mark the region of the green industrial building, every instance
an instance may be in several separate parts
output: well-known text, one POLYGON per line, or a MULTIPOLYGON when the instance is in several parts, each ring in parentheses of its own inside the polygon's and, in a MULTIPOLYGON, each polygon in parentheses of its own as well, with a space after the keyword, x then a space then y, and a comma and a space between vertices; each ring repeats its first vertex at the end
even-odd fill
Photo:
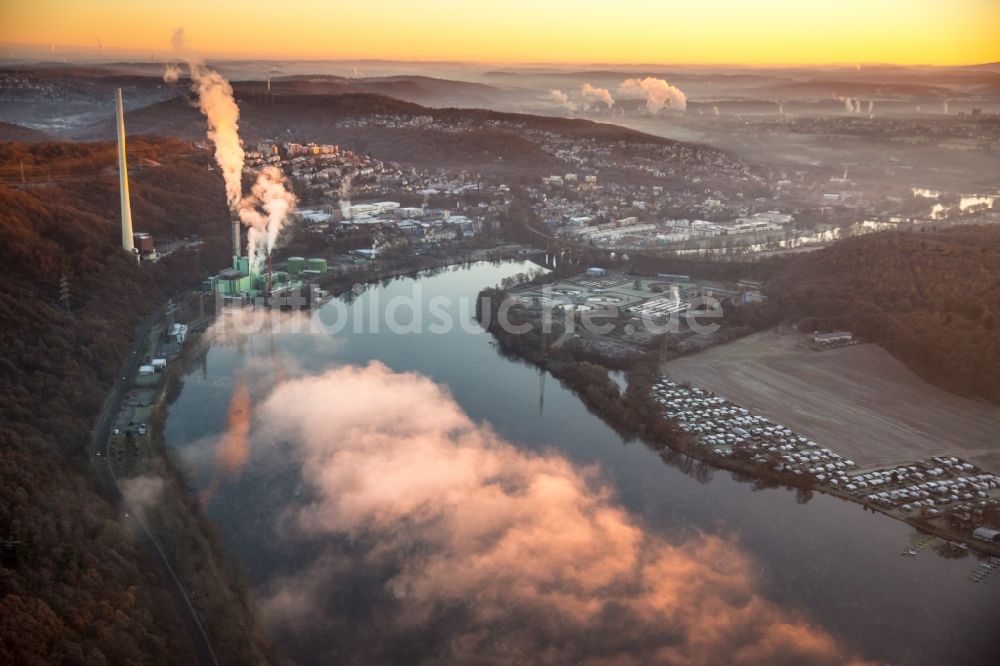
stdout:
MULTIPOLYGON (((259 296, 267 295, 268 287, 268 274, 260 273, 253 269, 248 257, 233 257, 233 265, 205 281, 202 286, 203 290, 223 295, 227 297, 251 300, 259 296)), ((283 291, 298 288, 303 284, 301 280, 292 278, 287 272, 278 271, 273 273, 270 279, 272 292, 283 291)))

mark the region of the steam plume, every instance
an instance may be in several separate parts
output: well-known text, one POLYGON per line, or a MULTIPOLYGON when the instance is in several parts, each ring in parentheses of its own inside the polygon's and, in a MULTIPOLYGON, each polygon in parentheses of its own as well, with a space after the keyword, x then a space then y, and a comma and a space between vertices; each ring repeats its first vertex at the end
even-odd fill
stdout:
POLYGON ((634 78, 624 81, 619 87, 618 92, 620 97, 632 99, 644 99, 646 103, 646 108, 654 114, 664 108, 682 111, 686 109, 687 98, 684 92, 662 79, 647 77, 643 79, 634 78))
MULTIPOLYGON (((207 67, 193 51, 185 46, 183 29, 178 29, 173 33, 172 46, 187 62, 191 78, 191 88, 197 95, 198 107, 208 120, 208 137, 215 145, 215 157, 225 180, 227 200, 230 209, 238 213, 241 221, 248 227, 248 254, 255 267, 259 269, 276 244, 278 236, 286 224, 290 212, 295 209, 296 197, 286 189, 286 179, 279 169, 269 165, 260 173, 248 196, 242 198, 242 174, 245 155, 238 132, 239 108, 235 101, 230 83, 217 72, 207 67)), ((177 80, 180 70, 175 66, 168 66, 163 78, 168 82, 177 80)))
POLYGON ((596 87, 588 83, 584 83, 581 89, 581 92, 585 100, 592 100, 602 102, 610 109, 616 103, 609 89, 596 87))
POLYGON ((861 104, 860 99, 854 99, 856 98, 836 96, 836 98, 844 104, 845 110, 848 113, 861 113, 861 104))
MULTIPOLYGON (((239 109, 235 101, 232 88, 228 81, 217 72, 211 69, 190 49, 186 47, 183 28, 174 31, 172 39, 173 48, 185 61, 190 71, 192 91, 196 93, 198 107, 208 120, 208 137, 215 147, 215 158, 225 180, 228 206, 235 211, 241 195, 241 180, 244 161, 244 151, 238 133, 239 109)), ((178 74, 168 69, 163 78, 169 82, 169 77, 178 74)))
POLYGON ((558 89, 554 89, 549 92, 549 96, 567 111, 571 113, 576 111, 579 107, 576 103, 571 101, 568 95, 558 89))
POLYGON ((295 196, 285 188, 286 180, 284 175, 277 167, 267 166, 260 173, 250 192, 238 204, 239 216, 241 220, 249 229, 247 255, 258 269, 275 246, 280 233, 288 221, 288 216, 294 209, 297 201, 295 196))
POLYGON ((346 220, 351 218, 351 197, 352 179, 350 175, 346 175, 343 179, 338 190, 339 204, 343 219, 346 220))
POLYGON ((176 65, 167 63, 163 76, 164 81, 171 84, 175 83, 180 79, 181 69, 176 65))

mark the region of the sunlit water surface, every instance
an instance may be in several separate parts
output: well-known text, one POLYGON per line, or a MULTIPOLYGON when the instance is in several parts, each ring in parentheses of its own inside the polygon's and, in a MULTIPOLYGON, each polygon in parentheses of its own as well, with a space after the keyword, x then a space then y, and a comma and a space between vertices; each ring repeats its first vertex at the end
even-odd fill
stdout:
MULTIPOLYGON (((341 659, 397 661, 463 658, 492 651, 511 659, 539 658, 539 646, 552 642, 558 659, 583 657, 566 645, 592 652, 619 639, 618 653, 644 660, 673 655, 668 644, 679 643, 696 656, 700 631, 720 616, 713 594, 738 607, 759 596, 766 608, 749 610, 766 623, 798 622, 830 637, 840 654, 896 663, 990 663, 996 655, 1000 581, 975 584, 966 578, 976 559, 947 560, 928 549, 915 557, 901 557, 916 536, 911 527, 819 493, 804 504, 784 488, 756 491, 722 471, 669 465, 641 442, 625 442, 552 377, 499 353, 488 335, 475 332, 471 302, 478 289, 534 267, 531 263, 481 263, 369 288, 350 307, 342 301, 326 306, 319 316, 328 323, 349 307, 370 317, 373 299, 381 306, 421 290, 423 333, 391 333, 381 315, 356 332, 357 315, 338 333, 265 332, 214 343, 188 376, 167 420, 167 440, 188 464, 193 490, 201 493, 231 552, 241 562, 278 647, 300 663, 327 663, 341 659), (656 615, 674 574, 692 586, 673 602, 684 611, 674 626, 656 615), (447 333, 426 330, 441 318, 428 309, 433 297, 449 297, 455 324, 447 333), (621 613, 624 627, 573 604, 593 594, 621 613), (578 486, 558 495, 548 487, 525 507, 526 486, 543 477, 578 486), (638 569, 644 590, 612 586, 638 569), (240 408, 248 399, 249 437, 241 443, 240 408), (506 540, 480 525, 494 520, 506 540), (560 514, 548 517, 542 500, 560 514)), ((400 306, 395 318, 407 323, 409 309, 400 306)))

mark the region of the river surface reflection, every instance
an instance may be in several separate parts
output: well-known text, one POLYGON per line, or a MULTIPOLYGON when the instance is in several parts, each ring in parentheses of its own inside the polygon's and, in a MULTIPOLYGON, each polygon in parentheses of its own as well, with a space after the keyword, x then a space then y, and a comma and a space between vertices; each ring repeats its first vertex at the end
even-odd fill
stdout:
MULTIPOLYGON (((928 550, 915 557, 900 557, 916 535, 911 527, 819 493, 809 500, 783 488, 758 491, 722 472, 676 459, 669 464, 640 442, 625 442, 552 377, 498 352, 490 337, 471 326, 471 301, 480 288, 533 268, 529 263, 475 264, 368 288, 353 304, 355 314, 419 291, 425 306, 435 296, 452 298, 455 324, 448 333, 428 331, 435 312, 423 309, 423 332, 406 334, 349 325, 334 333, 273 332, 217 336, 170 409, 166 436, 188 465, 190 482, 243 566, 277 646, 299 663, 443 661, 546 662, 827 663, 866 660, 900 663, 992 663, 1000 580, 977 585, 966 580, 975 558, 948 560, 928 550)), ((318 313, 329 324, 350 308, 341 300, 318 313)))

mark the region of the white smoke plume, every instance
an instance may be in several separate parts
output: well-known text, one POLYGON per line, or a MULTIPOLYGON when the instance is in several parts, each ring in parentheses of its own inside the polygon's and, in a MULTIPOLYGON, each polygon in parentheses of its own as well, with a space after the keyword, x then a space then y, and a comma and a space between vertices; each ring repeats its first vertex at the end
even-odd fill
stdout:
POLYGON ((720 111, 718 106, 714 105, 712 107, 714 115, 718 116, 720 115, 720 111))
POLYGON ((874 101, 869 99, 868 103, 867 112, 870 115, 874 114, 873 113, 874 105, 874 101))
POLYGON ((343 219, 347 220, 351 218, 351 199, 352 177, 348 175, 343 178, 338 191, 339 204, 343 219))
POLYGON ((258 270, 276 245, 279 234, 288 222, 288 216, 295 208, 297 201, 295 195, 287 190, 285 176, 277 167, 267 166, 259 173, 250 193, 241 199, 238 206, 240 220, 249 228, 247 236, 247 255, 258 270))
POLYGON ((581 89, 581 92, 585 100, 603 102, 609 110, 614 106, 615 101, 610 91, 605 88, 596 87, 588 83, 584 83, 581 89))
POLYGON ((549 91, 549 97, 551 98, 566 110, 571 113, 575 112, 578 108, 578 106, 575 102, 571 101, 568 95, 558 89, 554 89, 549 91))
MULTIPOLYGON (((238 132, 239 108, 235 101, 232 88, 228 81, 217 72, 207 67, 194 51, 186 47, 183 29, 179 28, 173 33, 172 44, 174 49, 185 61, 190 71, 191 89, 197 96, 198 107, 208 120, 208 137, 215 147, 215 158, 225 180, 227 200, 230 209, 236 210, 241 198, 241 182, 244 159, 244 152, 238 132)), ((164 80, 170 72, 169 67, 164 80)))
POLYGON ((181 73, 181 68, 174 64, 167 64, 163 76, 163 80, 167 83, 171 84, 175 83, 179 80, 181 73))
POLYGON ((844 104, 845 110, 848 113, 861 113, 861 100, 856 98, 836 96, 836 98, 844 104))
POLYGON ((949 102, 947 99, 943 101, 943 114, 947 115, 948 113, 949 115, 949 102))
POLYGON ((653 113, 658 112, 664 108, 681 111, 686 110, 687 98, 684 92, 668 83, 664 80, 651 77, 641 79, 635 78, 626 80, 619 86, 618 93, 620 97, 632 99, 645 99, 647 110, 653 113))

